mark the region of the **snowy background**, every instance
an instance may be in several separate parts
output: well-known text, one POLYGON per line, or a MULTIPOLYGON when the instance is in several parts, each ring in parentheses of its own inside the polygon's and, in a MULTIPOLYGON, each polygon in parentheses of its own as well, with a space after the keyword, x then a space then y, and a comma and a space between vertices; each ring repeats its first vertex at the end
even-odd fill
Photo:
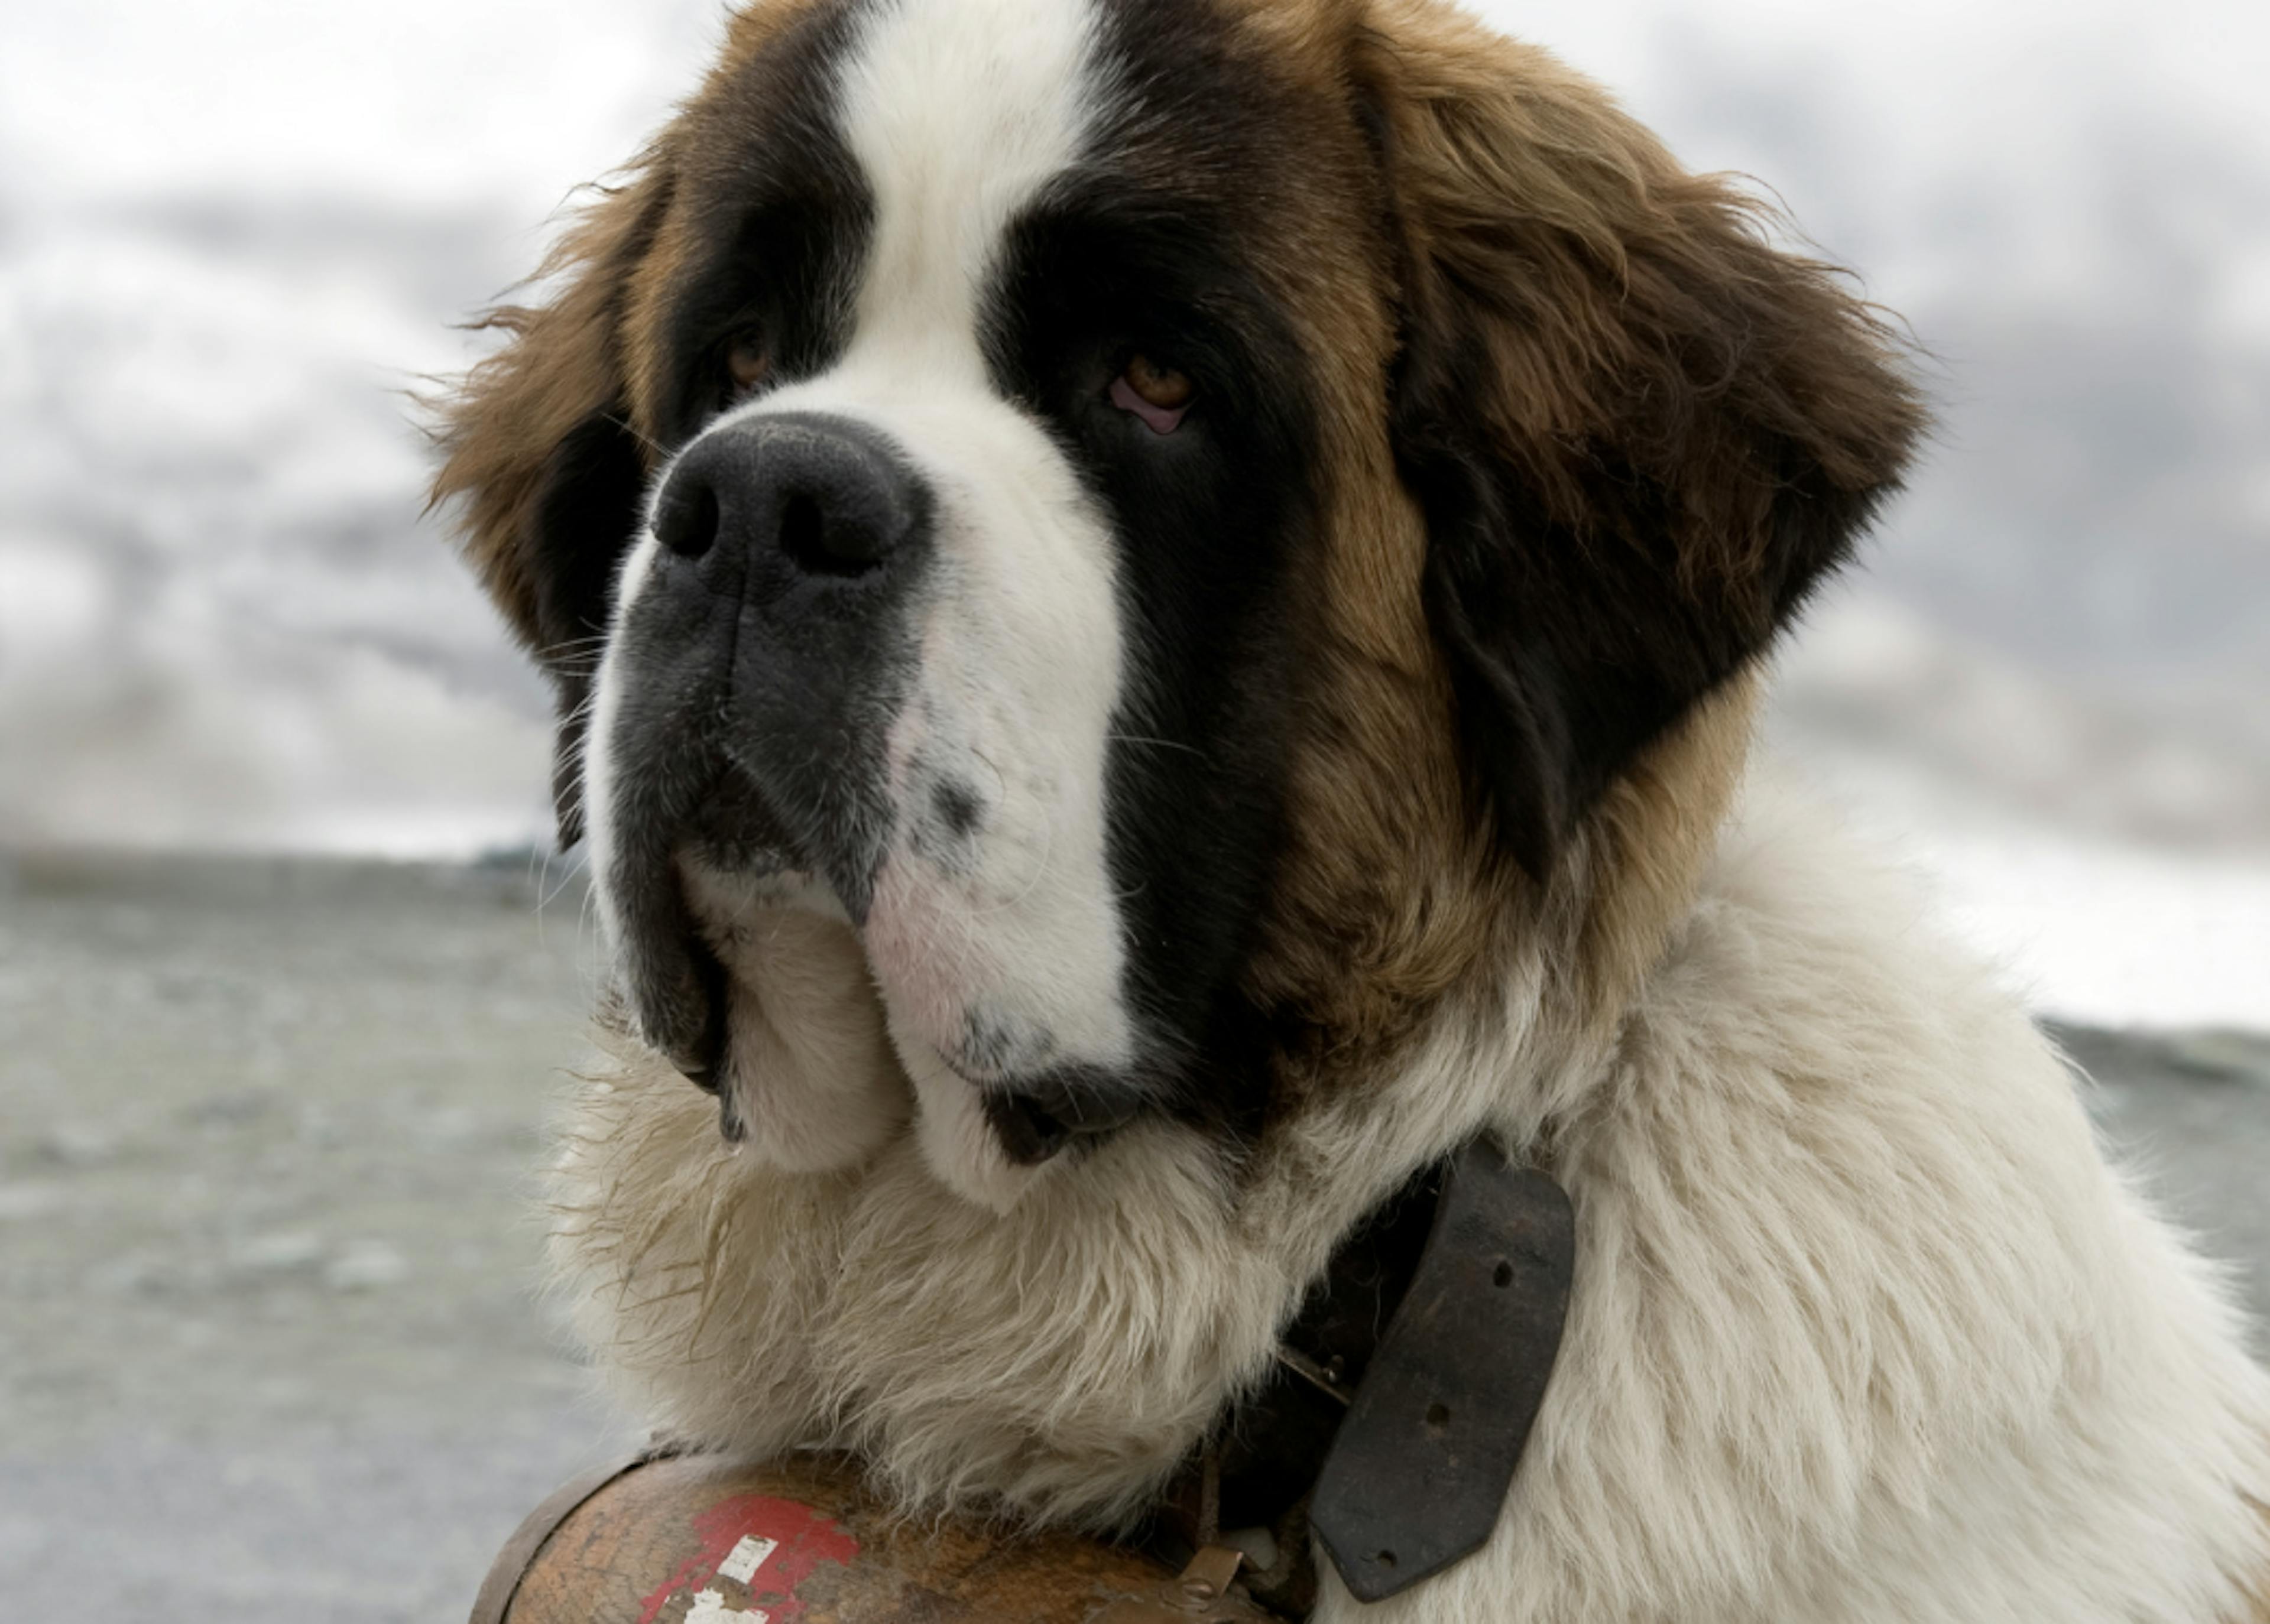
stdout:
MULTIPOLYGON (((545 701, 419 507, 426 463, 405 392, 469 361, 477 342, 450 328, 530 268, 568 193, 620 160, 693 81, 720 30, 717 0, 392 0, 383 8, 290 0, 11 0, 0 26, 0 846, 120 846, 464 856, 544 838, 545 701)), ((1492 0, 1487 13, 1606 78, 1695 167, 1746 170, 1773 184, 1806 233, 1910 320, 1929 353, 1944 426, 1929 463, 1877 539, 1872 567, 1825 602, 1788 661, 1777 742, 1939 877, 1955 915, 2055 1012, 2103 1021, 2270 1026, 2270 11, 2244 0, 1911 0, 1897 8, 1737 0, 1699 5, 1492 0)))

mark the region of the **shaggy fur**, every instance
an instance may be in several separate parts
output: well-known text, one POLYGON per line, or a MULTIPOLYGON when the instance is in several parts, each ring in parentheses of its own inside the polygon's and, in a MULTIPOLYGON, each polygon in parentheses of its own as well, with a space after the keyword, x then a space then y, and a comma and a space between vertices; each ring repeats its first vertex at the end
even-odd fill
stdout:
MULTIPOLYGON (((609 1364, 664 1427, 755 1453, 822 1436, 858 1448, 909 1506, 1010 1504, 1043 1517, 1108 1524, 1136 1508, 1230 1394, 1259 1374, 1275 1332, 1338 1234, 1411 1167, 1485 1123, 1564 1183, 1577 1208, 1579 1276, 1562 1362, 1495 1543, 1469 1564, 1365 1616, 1450 1620, 2252 1620, 2270 1545, 2249 1486, 2270 1482, 2270 1386, 2244 1355, 2228 1292, 2099 1154, 2067 1071, 1979 967, 1918 923, 1920 900, 1808 811, 1758 795, 1727 830, 1695 906, 1606 1051, 1574 1060, 1539 1029, 1535 966, 1486 1005, 1452 1007, 1395 1072, 1306 1116, 1239 1175, 1179 1130, 1130 1135, 998 1218, 946 1193, 903 1144, 857 1177, 788 1178, 719 1147, 708 1114, 675 1076, 634 1064, 584 1095, 557 1186, 567 1207, 555 1252, 609 1364)), ((1318 1618, 1354 1618, 1355 1604, 1332 1594, 1318 1618)))
MULTIPOLYGON (((555 1266, 584 1337, 641 1413, 689 1443, 758 1455, 816 1442, 855 1450, 901 1504, 1112 1528, 1128 1522, 1266 1368, 1274 1340, 1343 1235, 1413 1170, 1486 1129, 1569 1191, 1579 1255, 1567 1344, 1495 1540, 1474 1559, 1367 1613, 1326 1579, 1321 1621, 2261 1624, 2270 1588, 2270 1395, 2224 1287, 2101 1153, 2064 1064, 1985 970, 1934 937, 1907 885, 1747 771, 1768 648, 1894 486, 1923 426, 1888 329, 1826 269, 1773 247, 1762 216, 1723 179, 1689 175, 1591 84, 1428 0, 768 0, 739 15, 710 80, 554 256, 550 300, 496 317, 511 339, 450 404, 437 497, 458 499, 471 559, 561 691, 563 832, 590 805, 605 846, 655 845, 728 1011, 723 1085, 753 1137, 731 1146, 632 990, 609 1024, 613 1062, 571 1105, 553 1183, 555 1266), (668 569, 647 504, 708 437, 812 401, 889 437, 948 511, 931 597, 1055 638, 904 639, 926 704, 1020 684, 976 750, 1016 813, 978 834, 1039 849, 1033 889, 937 839, 910 745, 872 784, 881 858, 852 885, 738 866, 733 844, 622 824, 627 735, 731 722, 658 704, 627 628, 668 569), (1071 196, 1138 234, 1152 283, 1200 287, 1203 394, 1171 449, 1050 391, 1065 290, 1109 272, 1050 211, 1071 196), (951 1063, 954 1012, 1047 983, 1066 1034, 1092 1022, 1126 1123, 1046 1160, 1014 1154, 997 1116, 1020 1042, 989 1033, 1003 1076, 951 1063), (716 304, 789 295, 773 394, 720 396, 716 304), (747 189, 783 175, 805 184, 791 220, 766 212, 762 274, 731 271, 747 189), (1012 16, 1047 26, 1047 72, 989 73, 1012 16)), ((893 741, 941 724, 911 704, 874 730, 893 741)), ((638 942, 602 872, 618 952, 638 942)))

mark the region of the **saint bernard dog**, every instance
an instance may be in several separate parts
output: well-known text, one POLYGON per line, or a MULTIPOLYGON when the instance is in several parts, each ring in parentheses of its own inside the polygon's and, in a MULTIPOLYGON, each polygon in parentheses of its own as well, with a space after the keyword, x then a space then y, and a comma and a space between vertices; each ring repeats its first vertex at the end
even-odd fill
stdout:
POLYGON ((850 1452, 900 1506, 1108 1530, 1129 1523, 1248 1390, 1336 1246, 1414 1171, 1483 1132, 1574 1204, 1576 1269, 1562 1352, 1492 1539, 1469 1560, 1373 1607, 1324 1573, 1315 1619, 1717 1624, 2270 1621, 2270 1390, 2227 1285, 2103 1154, 2067 1065, 1988 972, 1932 932, 1903 879, 1745 768, 1771 644, 1895 489, 1925 418, 1893 330, 1830 269, 1787 251, 1740 189, 1685 170, 1592 83, 1434 0, 761 0, 736 15, 707 81, 558 247, 537 300, 493 315, 506 340, 446 402, 439 478, 473 566, 559 690, 562 833, 584 839, 612 970, 601 1018, 612 1058, 572 1103, 553 1182, 555 1266, 595 1356, 668 1435, 753 1457, 813 1442, 850 1452))

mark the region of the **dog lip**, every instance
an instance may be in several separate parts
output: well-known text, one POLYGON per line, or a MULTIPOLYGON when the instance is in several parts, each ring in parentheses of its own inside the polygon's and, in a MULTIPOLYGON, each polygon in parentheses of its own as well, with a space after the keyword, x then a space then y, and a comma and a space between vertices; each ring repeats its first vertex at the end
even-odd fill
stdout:
POLYGON ((982 1096, 985 1117, 1000 1139, 1003 1151, 1012 1162, 1021 1167, 1035 1167, 1054 1158, 1071 1139, 1071 1131, 1063 1123, 1039 1108, 1028 1096, 991 1092, 982 1096))
POLYGON ((666 1000, 647 999, 639 1012, 642 1033, 686 1079, 708 1093, 719 1094, 725 1072, 728 1033, 726 971, 689 921, 678 949, 684 960, 682 983, 690 983, 687 992, 666 1000))
POLYGON ((1124 1080, 1092 1066, 1069 1065, 1035 1074, 987 1083, 961 1073, 980 1094, 987 1120, 1000 1137, 1005 1153, 1018 1165, 1033 1166, 1051 1159, 1076 1138, 1094 1138, 1122 1127, 1139 1113, 1141 1100, 1124 1080))
POLYGON ((640 1038, 698 1086, 715 1093, 725 1071, 727 975, 723 966, 700 931, 674 862, 664 849, 657 849, 616 864, 602 881, 609 886, 615 917, 612 932, 622 993, 640 1038))
POLYGON ((703 931, 688 894, 688 860, 728 872, 760 877, 792 867, 783 827, 751 782, 712 752, 682 748, 653 762, 639 761, 625 775, 621 792, 638 816, 624 820, 637 832, 603 879, 614 900, 621 973, 641 1038, 697 1086, 717 1094, 727 1071, 728 974, 703 931))

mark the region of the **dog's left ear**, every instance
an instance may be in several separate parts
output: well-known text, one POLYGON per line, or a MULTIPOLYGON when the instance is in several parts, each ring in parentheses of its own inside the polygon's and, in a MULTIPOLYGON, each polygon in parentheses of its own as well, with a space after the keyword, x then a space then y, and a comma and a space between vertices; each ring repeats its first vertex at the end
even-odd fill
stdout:
POLYGON ((1895 337, 1826 267, 1770 246, 1757 207, 1722 178, 1690 175, 1596 87, 1536 50, 1504 40, 1434 0, 1377 0, 1357 52, 1357 82, 1375 122, 1398 265, 1405 333, 1391 405, 1397 456, 1428 523, 1428 612, 1451 671, 1474 786, 1510 853, 1540 879, 1584 812, 1649 742, 1764 647, 1826 571, 1843 560, 1898 477, 1925 424, 1895 337))
POLYGON ((581 838, 580 758, 594 668, 607 624, 616 570, 640 524, 649 464, 633 421, 623 328, 633 276, 650 247, 671 196, 666 154, 657 149, 624 188, 602 192, 561 240, 540 273, 556 285, 549 303, 493 310, 480 325, 506 332, 507 345, 477 367, 440 406, 439 441, 446 457, 431 490, 435 505, 455 500, 465 553, 512 628, 552 680, 560 719, 553 789, 562 849, 581 838))

